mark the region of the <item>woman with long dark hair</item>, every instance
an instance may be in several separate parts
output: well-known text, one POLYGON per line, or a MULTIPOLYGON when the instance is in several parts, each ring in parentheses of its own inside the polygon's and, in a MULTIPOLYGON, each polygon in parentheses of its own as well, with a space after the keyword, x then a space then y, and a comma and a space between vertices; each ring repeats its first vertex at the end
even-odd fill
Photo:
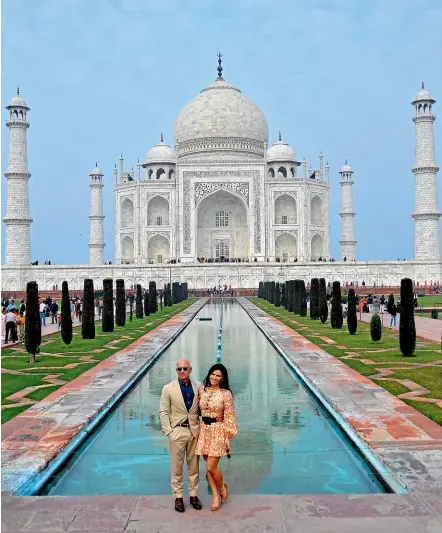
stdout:
POLYGON ((230 439, 236 436, 237 432, 232 393, 230 389, 227 369, 220 362, 211 367, 199 391, 200 396, 201 428, 195 453, 203 456, 206 463, 208 480, 212 491, 213 498, 212 511, 217 511, 228 498, 228 488, 224 481, 222 473, 218 466, 220 458, 226 455, 230 456, 230 439))

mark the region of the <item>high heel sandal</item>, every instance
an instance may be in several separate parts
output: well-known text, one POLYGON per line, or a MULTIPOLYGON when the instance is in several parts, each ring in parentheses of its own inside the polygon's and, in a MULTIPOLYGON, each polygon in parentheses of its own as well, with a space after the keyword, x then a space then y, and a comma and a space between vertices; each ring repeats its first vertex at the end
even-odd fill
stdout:
POLYGON ((211 509, 212 511, 216 511, 219 510, 222 505, 223 501, 221 497, 219 495, 218 497, 218 505, 213 505, 212 503, 211 509))
POLYGON ((221 499, 222 503, 225 503, 229 497, 228 486, 225 482, 224 485, 225 496, 224 499, 221 495, 221 499))

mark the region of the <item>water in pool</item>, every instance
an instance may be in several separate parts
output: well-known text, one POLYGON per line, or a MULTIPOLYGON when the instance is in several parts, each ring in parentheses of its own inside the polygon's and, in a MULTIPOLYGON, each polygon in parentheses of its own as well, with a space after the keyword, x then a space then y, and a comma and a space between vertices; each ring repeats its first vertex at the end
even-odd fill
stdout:
MULTIPOLYGON (((383 485, 333 422, 313 400, 236 300, 226 300, 224 304, 222 361, 228 369, 235 405, 239 434, 232 442, 232 457, 222 459, 220 464, 232 493, 243 494, 328 493, 374 493, 385 492, 383 485)), ((50 481, 43 493, 53 495, 147 494, 170 494, 170 464, 167 438, 162 435, 158 416, 159 402, 163 385, 176 378, 175 363, 181 357, 190 359, 193 370, 190 379, 202 381, 211 365, 215 363, 221 301, 212 301, 201 310, 197 317, 212 317, 212 321, 194 320, 92 437, 79 448, 64 469, 50 481)), ((204 473, 204 461, 200 463, 200 494, 209 489, 204 473)))

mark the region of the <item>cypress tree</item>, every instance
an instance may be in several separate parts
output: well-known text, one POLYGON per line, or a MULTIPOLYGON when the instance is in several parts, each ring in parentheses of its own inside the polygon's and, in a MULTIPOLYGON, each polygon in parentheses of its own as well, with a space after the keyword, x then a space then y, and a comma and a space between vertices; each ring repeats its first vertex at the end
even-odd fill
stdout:
POLYGON ((341 300, 341 296, 340 281, 333 281, 332 297, 331 318, 331 324, 332 328, 337 329, 341 329, 343 324, 342 307, 341 300))
POLYGON ((95 316, 94 293, 93 279, 84 279, 83 299, 82 332, 82 339, 95 339, 95 316))
POLYGON ((72 341, 73 336, 72 325, 72 318, 70 306, 70 301, 69 294, 68 285, 67 281, 62 281, 62 290, 61 313, 62 317, 61 330, 61 336, 64 343, 68 346, 72 341))
POLYGON ((172 305, 177 304, 178 302, 178 282, 173 282, 172 285, 172 305))
POLYGON ((375 313, 372 317, 370 323, 370 328, 371 340, 374 342, 380 342, 382 334, 382 326, 380 317, 378 313, 375 313))
POLYGON ((294 306, 293 312, 298 315, 300 314, 300 280, 295 278, 294 283, 294 306))
POLYGON ((275 287, 275 293, 274 304, 276 307, 280 307, 281 305, 281 296, 280 283, 278 282, 276 282, 275 287))
MULTIPOLYGON (((183 290, 183 300, 187 300, 188 298, 188 283, 186 282, 182 284, 183 290)), ((157 306, 158 308, 158 304, 156 304, 157 306)))
POLYGON ((152 314, 156 313, 158 309, 157 304, 157 297, 156 282, 154 281, 150 281, 149 284, 149 303, 150 313, 152 314))
POLYGON ((258 293, 258 298, 263 298, 263 282, 261 281, 259 282, 258 293))
POLYGON ((304 280, 299 280, 299 315, 304 317, 307 316, 307 310, 306 293, 306 289, 304 280))
POLYGON ((356 297, 355 292, 353 288, 350 288, 348 294, 348 301, 347 322, 348 330, 351 335, 355 334, 357 330, 357 314, 356 297))
POLYGON ((313 320, 319 320, 319 278, 311 278, 310 295, 310 318, 313 320))
POLYGON ((276 284, 275 282, 276 281, 271 281, 270 284, 270 303, 273 304, 275 303, 276 284))
POLYGON ((142 292, 141 285, 137 283, 136 288, 135 309, 136 318, 138 319, 142 319, 143 317, 143 311, 142 292))
POLYGON ((413 355, 416 345, 416 332, 414 314, 413 289, 412 279, 407 278, 401 279, 401 285, 400 296, 401 300, 399 334, 400 349, 404 357, 408 357, 413 355))
POLYGON ((25 328, 25 344, 26 350, 29 354, 29 363, 36 363, 35 354, 40 352, 41 336, 41 322, 39 309, 38 290, 38 285, 35 281, 27 282, 26 297, 25 328))
POLYGON ((172 296, 171 287, 171 283, 168 283, 167 286, 167 295, 168 307, 172 306, 172 296))
POLYGON ((145 316, 149 316, 150 314, 149 296, 150 296, 148 291, 144 291, 143 297, 144 313, 145 316))
POLYGON ((281 283, 280 286, 281 294, 281 298, 280 305, 285 308, 286 304, 286 298, 285 287, 285 283, 281 283))
POLYGON ((326 282, 324 278, 320 278, 319 283, 319 316, 321 323, 325 323, 327 321, 328 315, 327 295, 326 292, 326 282))
POLYGON ((130 317, 130 322, 132 322, 133 316, 133 309, 134 295, 132 294, 131 293, 129 303, 130 309, 129 313, 130 317))
POLYGON ((116 279, 116 306, 115 310, 116 318, 115 316, 117 326, 124 327, 126 320, 126 303, 125 286, 124 279, 116 279))
POLYGON ((114 317, 113 294, 113 280, 109 278, 103 280, 103 303, 102 326, 102 332, 114 332, 114 317))
POLYGON ((291 280, 287 281, 288 290, 287 297, 287 311, 292 312, 294 311, 294 280, 291 280))

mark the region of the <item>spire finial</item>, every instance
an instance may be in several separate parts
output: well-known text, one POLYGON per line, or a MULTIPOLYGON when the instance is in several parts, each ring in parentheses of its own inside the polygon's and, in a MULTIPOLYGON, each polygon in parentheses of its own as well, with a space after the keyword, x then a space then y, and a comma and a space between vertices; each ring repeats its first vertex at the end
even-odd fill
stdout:
POLYGON ((281 141, 281 132, 279 129, 279 141, 281 141))
POLYGON ((424 81, 422 81, 422 89, 424 89, 424 81))
POLYGON ((120 155, 120 159, 124 158, 123 157, 122 152, 120 155))
POLYGON ((95 168, 96 167, 98 167, 98 164, 96 160, 95 168))
POLYGON ((345 159, 345 165, 347 165, 347 159, 345 159))
POLYGON ((163 136, 163 132, 161 132, 160 139, 161 143, 165 142, 164 141, 163 136))
POLYGON ((328 161, 326 161, 326 167, 330 166, 329 165, 328 161))
POLYGON ((222 75, 223 68, 222 65, 222 57, 223 57, 221 53, 219 51, 217 58, 218 56, 218 65, 217 69, 218 73, 218 80, 223 80, 222 75))
POLYGON ((117 164, 115 162, 114 168, 116 169, 117 168, 117 164))
POLYGON ((21 95, 20 94, 19 91, 19 87, 17 87, 17 96, 21 95))

